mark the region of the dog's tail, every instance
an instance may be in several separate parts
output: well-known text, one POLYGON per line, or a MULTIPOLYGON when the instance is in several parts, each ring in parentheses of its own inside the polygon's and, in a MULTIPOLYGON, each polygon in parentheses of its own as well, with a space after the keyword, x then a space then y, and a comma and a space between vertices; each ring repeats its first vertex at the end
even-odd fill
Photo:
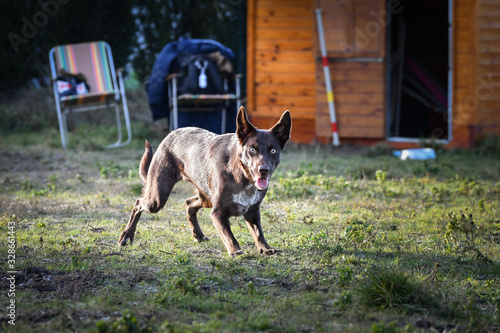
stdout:
POLYGON ((141 178, 144 183, 146 182, 148 172, 152 159, 154 153, 153 149, 147 140, 145 142, 145 150, 142 158, 141 161, 139 169, 139 173, 141 178))

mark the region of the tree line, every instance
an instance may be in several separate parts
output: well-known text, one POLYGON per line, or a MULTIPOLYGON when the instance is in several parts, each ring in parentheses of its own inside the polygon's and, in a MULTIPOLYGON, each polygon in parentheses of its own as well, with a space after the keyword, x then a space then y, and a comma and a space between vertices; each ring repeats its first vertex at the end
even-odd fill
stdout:
POLYGON ((129 64, 128 68, 133 68, 139 79, 143 80, 150 73, 157 55, 166 44, 183 36, 214 39, 233 49, 239 58, 235 67, 241 72, 244 66, 246 1, 242 0, 123 0, 119 1, 107 0, 96 1, 70 0, 0 0, 0 11, 5 19, 0 26, 2 38, 0 45, 0 69, 2 73, 0 83, 0 91, 5 92, 14 91, 25 86, 33 80, 47 85, 50 77, 48 53, 52 46, 100 40, 108 42, 112 48, 116 67, 122 67, 129 64))

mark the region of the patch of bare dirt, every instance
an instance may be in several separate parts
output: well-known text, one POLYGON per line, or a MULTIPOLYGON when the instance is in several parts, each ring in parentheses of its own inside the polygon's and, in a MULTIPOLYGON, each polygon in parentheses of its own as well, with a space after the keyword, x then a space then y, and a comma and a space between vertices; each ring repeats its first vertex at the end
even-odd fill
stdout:
MULTIPOLYGON (((59 298, 67 298, 79 297, 84 294, 95 291, 100 283, 107 278, 104 273, 94 270, 89 270, 74 272, 69 272, 54 270, 51 271, 41 267, 28 267, 16 273, 16 288, 20 290, 27 289, 33 289, 43 293, 50 293, 59 298)), ((7 278, 10 276, 5 272, 0 272, 0 283, 2 287, 6 287, 8 283, 7 278)))

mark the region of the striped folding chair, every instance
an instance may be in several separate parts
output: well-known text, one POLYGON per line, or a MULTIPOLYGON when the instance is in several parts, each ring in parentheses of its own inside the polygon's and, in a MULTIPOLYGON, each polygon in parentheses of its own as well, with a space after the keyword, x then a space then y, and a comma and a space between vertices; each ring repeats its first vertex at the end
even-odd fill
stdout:
POLYGON ((95 42, 57 46, 50 50, 49 55, 55 100, 59 123, 62 145, 66 149, 69 142, 66 116, 74 112, 80 112, 114 108, 118 129, 118 141, 105 147, 114 148, 127 145, 131 140, 131 127, 122 74, 122 69, 118 69, 116 74, 111 49, 106 42, 99 41, 95 42), (76 74, 82 74, 90 88, 88 92, 63 96, 59 94, 56 82, 61 70, 67 73, 76 74), (122 141, 121 108, 123 111, 127 134, 127 141, 122 141))

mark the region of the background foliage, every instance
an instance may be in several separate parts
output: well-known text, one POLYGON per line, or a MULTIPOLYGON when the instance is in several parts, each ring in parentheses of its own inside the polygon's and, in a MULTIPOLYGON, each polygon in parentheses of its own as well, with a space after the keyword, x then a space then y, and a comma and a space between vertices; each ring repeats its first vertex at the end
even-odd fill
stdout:
POLYGON ((241 73, 244 56, 245 38, 244 32, 246 3, 241 0, 213 0, 209 1, 197 0, 171 0, 167 1, 153 0, 92 1, 68 0, 26 0, 20 1, 0 0, 0 12, 7 13, 0 27, 0 68, 3 78, 0 82, 0 91, 6 92, 16 90, 24 86, 32 79, 36 79, 43 84, 47 84, 49 76, 48 51, 55 45, 84 42, 95 40, 105 40, 111 45, 117 68, 131 63, 141 81, 149 74, 158 52, 168 43, 185 35, 195 38, 207 38, 217 40, 234 50, 240 57, 237 68, 241 73))

